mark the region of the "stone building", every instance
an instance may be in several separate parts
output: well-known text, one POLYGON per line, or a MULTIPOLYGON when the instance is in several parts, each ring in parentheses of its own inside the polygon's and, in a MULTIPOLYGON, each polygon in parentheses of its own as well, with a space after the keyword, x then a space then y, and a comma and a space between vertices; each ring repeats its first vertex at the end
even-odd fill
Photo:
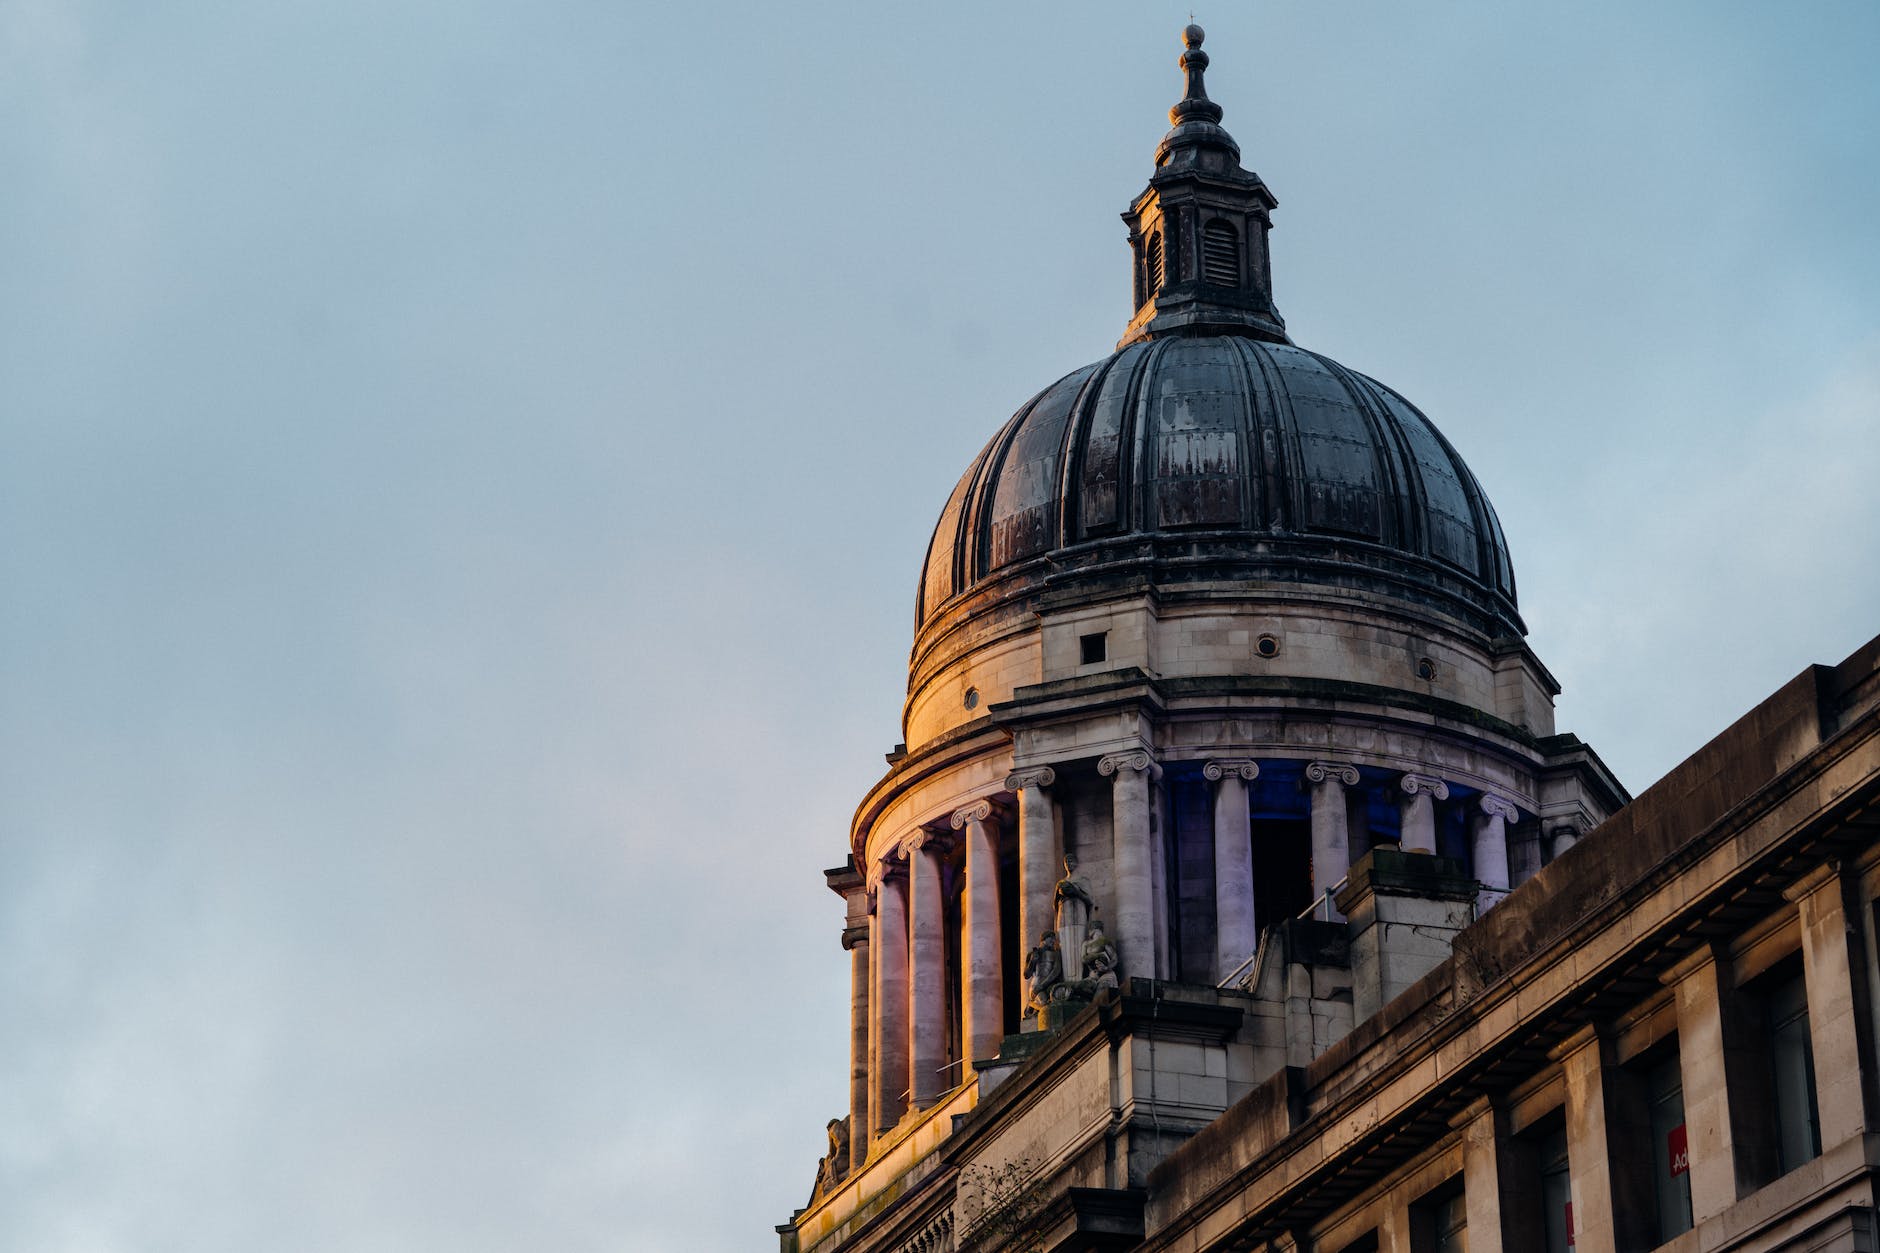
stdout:
POLYGON ((1838 666, 1808 670, 1635 801, 1552 713, 1557 684, 1525 643, 1509 552, 1484 489, 1430 420, 1390 387, 1291 342, 1272 295, 1266 242, 1276 198, 1242 160, 1205 88, 1201 31, 1184 32, 1186 86, 1147 187, 1126 209, 1135 310, 1114 353, 1042 389, 990 439, 944 506, 919 580, 903 744, 856 812, 846 863, 826 875, 844 901, 852 990, 850 1094, 806 1207, 778 1229, 785 1253, 941 1253, 948 1250, 1388 1250, 1876 1249, 1875 905, 1880 895, 1880 639, 1838 666))

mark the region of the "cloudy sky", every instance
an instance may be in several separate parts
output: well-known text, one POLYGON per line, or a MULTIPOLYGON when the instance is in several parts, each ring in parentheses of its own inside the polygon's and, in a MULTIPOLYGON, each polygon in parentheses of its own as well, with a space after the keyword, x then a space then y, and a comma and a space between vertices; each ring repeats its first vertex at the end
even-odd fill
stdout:
MULTIPOLYGON (((0 0, 0 1229, 2 1253, 759 1250, 807 1194, 826 1119, 845 1102, 846 963, 821 869, 841 860, 849 814, 897 738, 916 571, 934 516, 972 452, 1037 387, 1108 351, 1129 313, 1122 208, 1143 183, 1172 101, 1185 3, 721 4, 387 0, 251 3, 0 0)), ((1278 300, 1298 340, 1400 388, 1462 449, 1501 511, 1535 647, 1566 686, 1560 714, 1637 791, 1806 664, 1838 660, 1880 628, 1880 77, 1880 6, 1850 3, 1356 4, 1275 0, 1200 8, 1227 125, 1281 200, 1273 242, 1278 300)))

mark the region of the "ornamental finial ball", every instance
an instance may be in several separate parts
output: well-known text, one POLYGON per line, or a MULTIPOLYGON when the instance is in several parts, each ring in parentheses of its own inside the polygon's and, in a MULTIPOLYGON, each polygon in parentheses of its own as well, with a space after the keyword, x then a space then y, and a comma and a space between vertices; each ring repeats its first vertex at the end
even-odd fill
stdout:
POLYGON ((1185 47, 1192 49, 1198 49, 1202 44, 1206 34, 1199 25, 1192 23, 1185 27, 1182 36, 1185 47))

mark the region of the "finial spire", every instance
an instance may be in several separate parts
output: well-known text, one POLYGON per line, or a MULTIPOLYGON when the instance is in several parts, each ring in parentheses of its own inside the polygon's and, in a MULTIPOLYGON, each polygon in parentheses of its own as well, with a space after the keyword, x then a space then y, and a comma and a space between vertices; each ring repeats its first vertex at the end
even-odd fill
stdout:
POLYGON ((1202 27, 1191 22, 1181 33, 1185 49, 1179 60, 1180 65, 1186 74, 1186 93, 1184 99, 1171 109, 1169 115, 1171 124, 1176 126, 1195 118, 1216 123, 1221 119, 1223 112, 1220 106, 1207 98, 1203 75, 1209 63, 1209 55, 1201 48, 1206 35, 1202 27))

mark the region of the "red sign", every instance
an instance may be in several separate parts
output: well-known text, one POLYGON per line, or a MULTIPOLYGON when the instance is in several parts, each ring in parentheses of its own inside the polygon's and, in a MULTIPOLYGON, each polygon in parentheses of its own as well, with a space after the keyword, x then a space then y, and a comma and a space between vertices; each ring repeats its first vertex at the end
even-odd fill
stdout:
POLYGON ((1687 1173, 1689 1168, 1686 1128, 1684 1124, 1680 1124, 1670 1130, 1667 1137, 1667 1149, 1671 1175, 1675 1177, 1687 1173))
POLYGON ((1574 1225, 1572 1201, 1567 1201, 1564 1206, 1566 1239, 1568 1249, 1572 1250, 1575 1246, 1576 1233, 1574 1225))

